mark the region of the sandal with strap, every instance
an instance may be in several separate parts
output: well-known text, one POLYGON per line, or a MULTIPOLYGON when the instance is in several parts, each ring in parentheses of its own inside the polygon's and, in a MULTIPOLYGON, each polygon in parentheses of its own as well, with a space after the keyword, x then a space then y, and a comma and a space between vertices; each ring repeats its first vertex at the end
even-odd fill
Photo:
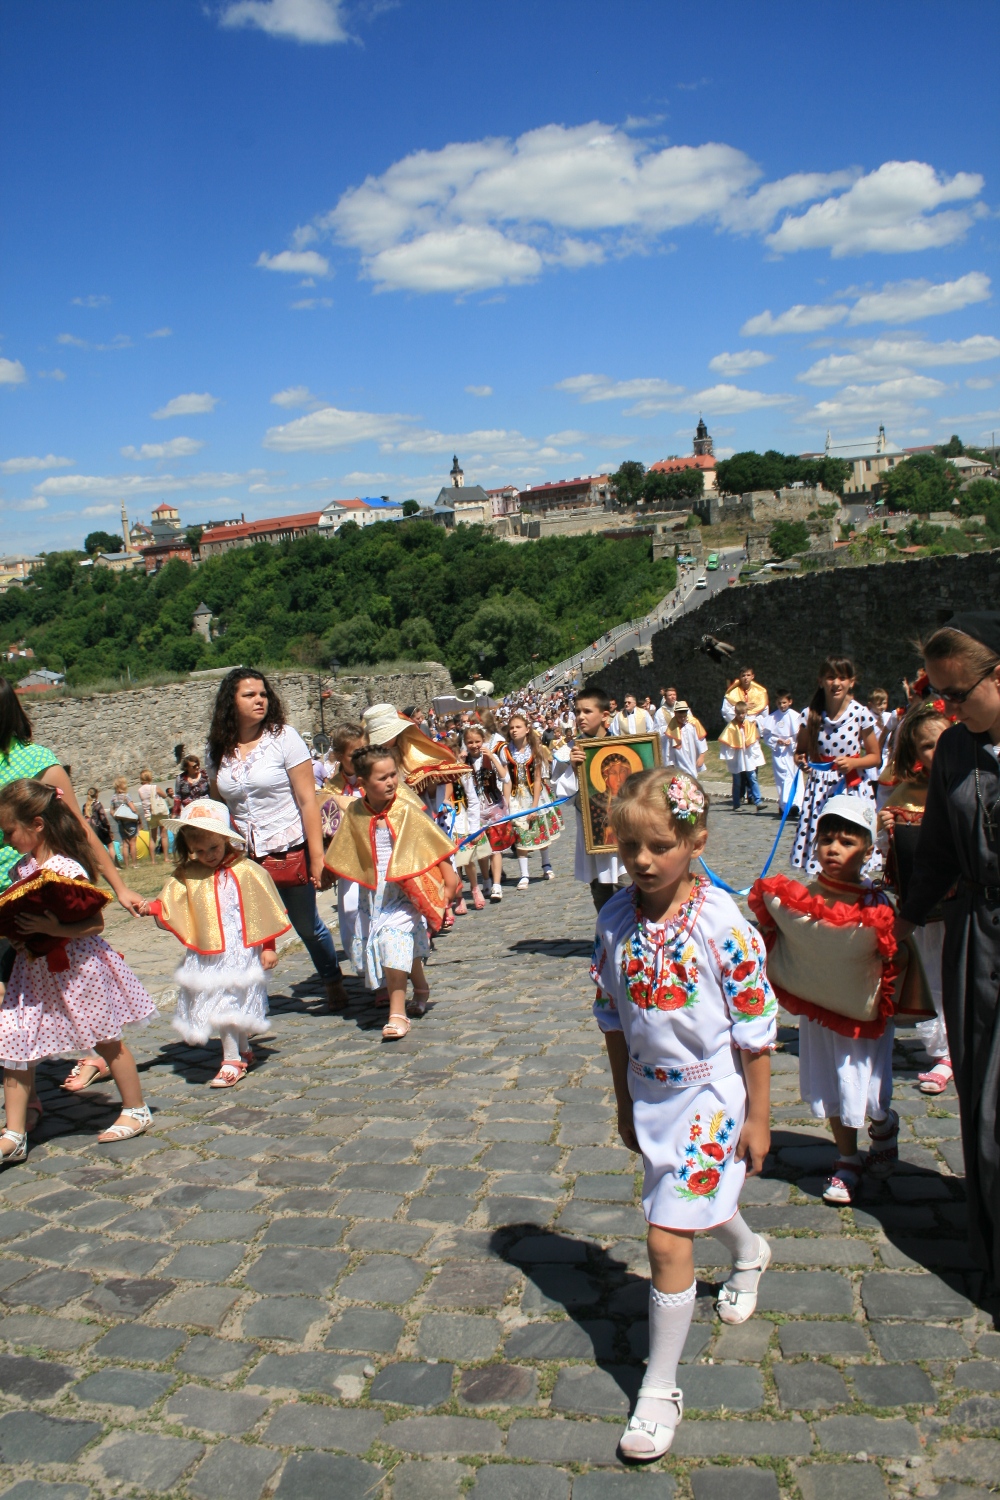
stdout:
POLYGON ((670 1449, 678 1426, 683 1416, 683 1394, 679 1388, 640 1388, 639 1398, 646 1396, 654 1399, 673 1402, 678 1412, 674 1424, 658 1422, 633 1415, 619 1441, 619 1452, 623 1458, 637 1462, 652 1462, 665 1456, 670 1449))
POLYGON ((468 909, 464 897, 462 897, 453 908, 455 916, 463 916, 468 914, 468 909))
POLYGON ((88 1057, 78 1061, 60 1087, 68 1092, 78 1092, 88 1088, 99 1080, 110 1079, 110 1070, 104 1059, 88 1057), (87 1070, 92 1070, 88 1075, 87 1070))
POLYGON ((869 1123, 868 1134, 873 1144, 867 1154, 864 1169, 868 1175, 877 1179, 887 1178, 895 1169, 899 1160, 898 1141, 899 1118, 897 1113, 890 1109, 884 1121, 869 1123), (877 1129, 877 1125, 884 1128, 877 1129))
POLYGON ((485 906, 485 899, 479 886, 473 887, 472 895, 473 905, 476 910, 482 910, 485 906))
POLYGON ((420 1018, 427 1014, 430 992, 429 988, 421 989, 414 987, 412 998, 406 1002, 406 1013, 409 1018, 420 1018))
POLYGON ((400 1017, 392 1016, 382 1029, 383 1040, 390 1041, 402 1039, 410 1032, 410 1021, 406 1016, 400 1017))
POLYGON ((953 1069, 949 1058, 943 1058, 938 1060, 928 1072, 918 1074, 918 1082, 922 1093, 929 1095, 937 1095, 943 1093, 953 1078, 953 1069))
POLYGON ((859 1163, 839 1159, 835 1164, 834 1171, 824 1189, 823 1196, 824 1202, 837 1205, 848 1205, 852 1203, 860 1185, 862 1168, 859 1163))
POLYGON ((257 1058, 251 1047, 248 1047, 247 1050, 241 1052, 240 1059, 245 1065, 248 1071, 256 1064, 257 1058))
POLYGON ((242 1057, 238 1060, 230 1060, 224 1061, 217 1074, 210 1082, 209 1086, 213 1088, 230 1088, 239 1083, 248 1071, 249 1065, 242 1057))
POLYGON ((771 1263, 772 1251, 769 1243, 763 1236, 758 1235, 758 1256, 752 1261, 734 1261, 733 1272, 758 1272, 753 1290, 740 1290, 730 1285, 728 1281, 721 1287, 717 1300, 718 1313, 722 1322, 732 1325, 742 1324, 751 1317, 756 1307, 760 1279, 771 1263))
POLYGON ((0 1168, 27 1159, 28 1131, 18 1132, 5 1127, 0 1134, 0 1141, 7 1139, 15 1141, 14 1148, 8 1153, 0 1153, 0 1168))
POLYGON ((152 1115, 147 1105, 134 1107, 122 1107, 121 1118, 107 1130, 98 1136, 98 1143, 114 1143, 130 1139, 145 1132, 152 1122, 152 1115))

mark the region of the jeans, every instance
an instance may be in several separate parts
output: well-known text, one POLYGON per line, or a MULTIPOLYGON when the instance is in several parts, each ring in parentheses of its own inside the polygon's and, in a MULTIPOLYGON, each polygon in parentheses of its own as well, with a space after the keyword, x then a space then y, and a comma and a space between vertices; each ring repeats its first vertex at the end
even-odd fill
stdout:
POLYGON ((734 811, 739 811, 743 794, 746 791, 755 806, 760 806, 762 802, 762 794, 759 787, 756 769, 733 774, 732 780, 732 805, 734 811))
POLYGON ((318 913, 315 889, 311 882, 301 886, 285 886, 278 888, 292 925, 308 952, 321 979, 327 982, 334 982, 342 979, 342 972, 337 959, 336 948, 333 937, 318 913))

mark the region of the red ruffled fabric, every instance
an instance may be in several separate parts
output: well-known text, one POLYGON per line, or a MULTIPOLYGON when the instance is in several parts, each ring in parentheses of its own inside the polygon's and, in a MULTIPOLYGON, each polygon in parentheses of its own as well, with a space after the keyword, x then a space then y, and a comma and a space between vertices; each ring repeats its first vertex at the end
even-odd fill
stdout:
POLYGON ((748 903, 757 921, 768 953, 773 948, 778 930, 764 902, 764 892, 777 896, 786 908, 835 926, 865 926, 875 931, 882 967, 877 1015, 869 1022, 857 1022, 789 993, 769 977, 773 989, 784 1007, 793 1014, 802 1015, 844 1036, 855 1038, 876 1038, 882 1035, 894 1012, 894 992, 900 969, 897 960, 897 945, 893 930, 895 918, 892 908, 885 906, 862 908, 837 901, 830 907, 821 896, 812 894, 802 884, 782 874, 755 881, 747 897, 748 903))

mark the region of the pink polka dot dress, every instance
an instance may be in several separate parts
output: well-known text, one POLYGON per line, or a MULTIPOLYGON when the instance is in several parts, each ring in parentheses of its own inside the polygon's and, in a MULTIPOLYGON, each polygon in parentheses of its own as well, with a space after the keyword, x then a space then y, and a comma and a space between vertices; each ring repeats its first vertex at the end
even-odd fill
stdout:
MULTIPOLYGON (((157 1011, 153 1000, 120 955, 101 936, 89 936, 67 942, 68 970, 52 973, 44 957, 32 958, 24 951, 18 952, 0 1011, 0 1054, 6 1067, 21 1067, 48 1057, 91 1050, 96 1043, 120 1039, 125 1025, 146 1023, 157 1011)), ((43 866, 71 878, 87 878, 85 870, 74 860, 55 854, 43 866)), ((21 860, 18 875, 30 873, 21 860)))

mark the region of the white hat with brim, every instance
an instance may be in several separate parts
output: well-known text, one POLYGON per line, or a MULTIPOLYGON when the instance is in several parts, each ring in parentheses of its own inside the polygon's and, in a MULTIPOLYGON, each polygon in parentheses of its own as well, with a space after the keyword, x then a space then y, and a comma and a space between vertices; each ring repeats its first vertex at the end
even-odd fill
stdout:
POLYGON ((373 705, 363 711, 362 720, 371 745, 384 745, 394 740, 405 731, 414 727, 412 721, 401 716, 392 704, 383 703, 373 705))
POLYGON ((233 828, 228 807, 217 800, 204 798, 193 801, 185 807, 180 817, 171 817, 164 820, 164 826, 175 832, 182 830, 202 832, 222 838, 236 848, 245 849, 245 839, 233 828))
POLYGON ((822 806, 819 817, 819 824, 826 818, 834 817, 858 827, 867 833, 870 841, 874 843, 877 830, 877 816, 874 804, 864 797, 842 794, 838 794, 829 798, 822 806))
POLYGON ((674 713, 686 713, 690 711, 688 703, 682 700, 678 700, 674 705, 674 713))

